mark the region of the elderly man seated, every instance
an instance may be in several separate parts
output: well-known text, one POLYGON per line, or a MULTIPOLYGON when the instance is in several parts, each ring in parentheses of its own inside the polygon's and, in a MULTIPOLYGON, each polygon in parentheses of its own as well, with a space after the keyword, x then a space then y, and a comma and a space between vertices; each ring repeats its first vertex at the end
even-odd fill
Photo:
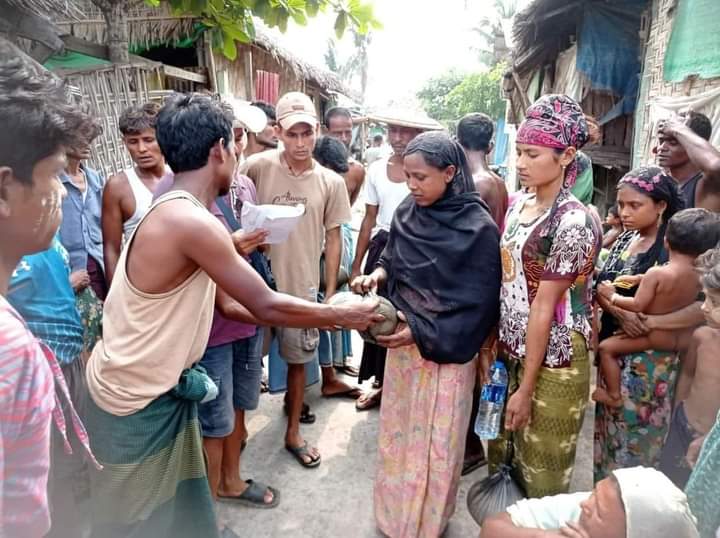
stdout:
POLYGON ((480 538, 643 538, 654 537, 697 538, 696 521, 689 508, 685 494, 679 489, 662 473, 654 469, 642 467, 615 470, 611 476, 597 483, 594 491, 534 499, 525 499, 509 507, 506 512, 485 519, 480 538))

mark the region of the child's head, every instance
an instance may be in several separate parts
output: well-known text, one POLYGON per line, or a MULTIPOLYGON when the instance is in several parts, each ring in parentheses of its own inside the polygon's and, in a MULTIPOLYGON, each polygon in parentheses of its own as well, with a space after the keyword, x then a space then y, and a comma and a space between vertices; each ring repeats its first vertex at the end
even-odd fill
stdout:
POLYGON ((82 143, 82 133, 86 133, 88 118, 68 100, 64 83, 8 42, 0 38, 0 152, 0 250, 5 255, 18 257, 47 249, 60 224, 62 216, 61 203, 65 190, 58 178, 66 163, 66 149, 82 143))
POLYGON ((720 328, 720 248, 715 248, 698 257, 696 264, 701 276, 701 281, 705 297, 705 301, 702 306, 702 310, 708 324, 714 328, 720 328))
POLYGON ((607 215, 605 220, 605 224, 610 227, 621 226, 621 220, 620 222, 619 212, 617 204, 610 206, 607 211, 607 215))
POLYGON ((716 213, 700 208, 692 208, 683 210, 675 214, 670 220, 666 232, 666 240, 669 250, 681 254, 696 257, 715 247, 720 240, 720 221, 716 213))

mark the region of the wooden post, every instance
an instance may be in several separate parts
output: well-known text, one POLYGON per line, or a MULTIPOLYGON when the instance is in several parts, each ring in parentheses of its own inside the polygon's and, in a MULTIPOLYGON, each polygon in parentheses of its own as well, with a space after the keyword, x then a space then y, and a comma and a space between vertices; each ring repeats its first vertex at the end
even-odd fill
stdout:
POLYGON ((214 57, 214 53, 210 39, 209 32, 204 32, 203 47, 206 55, 208 72, 211 86, 211 90, 218 94, 219 91, 217 81, 216 67, 214 57))
POLYGON ((253 60, 251 47, 243 47, 245 79, 245 83, 246 99, 252 102, 255 98, 255 88, 254 79, 253 60))

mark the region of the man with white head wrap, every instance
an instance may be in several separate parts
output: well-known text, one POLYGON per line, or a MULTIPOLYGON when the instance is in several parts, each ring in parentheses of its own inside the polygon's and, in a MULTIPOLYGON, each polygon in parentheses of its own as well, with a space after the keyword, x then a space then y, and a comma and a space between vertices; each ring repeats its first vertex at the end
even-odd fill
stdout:
POLYGON ((509 507, 506 512, 488 518, 483 525, 481 538, 639 538, 654 537, 699 538, 695 518, 691 513, 685 494, 679 489, 662 473, 652 468, 636 467, 614 471, 611 476, 597 483, 594 491, 534 499, 525 499, 509 507))

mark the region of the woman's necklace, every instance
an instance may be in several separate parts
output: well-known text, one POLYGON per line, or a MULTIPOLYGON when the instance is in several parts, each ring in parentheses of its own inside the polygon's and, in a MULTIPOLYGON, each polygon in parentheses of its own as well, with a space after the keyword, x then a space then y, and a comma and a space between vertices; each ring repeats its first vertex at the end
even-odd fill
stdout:
POLYGON ((533 205, 528 205, 530 201, 526 202, 521 211, 521 222, 525 224, 531 223, 535 221, 540 217, 551 207, 552 203, 548 204, 539 204, 535 198, 533 205))

